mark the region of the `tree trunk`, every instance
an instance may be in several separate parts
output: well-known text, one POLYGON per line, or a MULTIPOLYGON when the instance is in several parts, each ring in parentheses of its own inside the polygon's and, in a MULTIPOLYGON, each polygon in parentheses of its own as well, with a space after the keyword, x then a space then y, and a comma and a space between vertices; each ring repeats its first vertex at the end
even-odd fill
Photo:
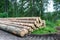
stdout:
POLYGON ((10 32, 14 34, 16 34, 20 36, 23 36, 27 34, 28 32, 28 30, 23 28, 20 28, 12 26, 8 26, 4 24, 1 24, 0 22, 0 29, 2 29, 6 31, 10 32))

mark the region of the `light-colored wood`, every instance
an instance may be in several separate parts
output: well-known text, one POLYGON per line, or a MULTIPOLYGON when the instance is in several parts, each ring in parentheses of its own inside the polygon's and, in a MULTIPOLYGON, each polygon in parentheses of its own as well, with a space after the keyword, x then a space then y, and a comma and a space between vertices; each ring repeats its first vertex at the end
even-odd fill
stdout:
POLYGON ((42 25, 38 28, 45 28, 46 27, 45 20, 42 20, 42 25))
POLYGON ((10 26, 14 26, 19 28, 23 28, 27 29, 31 32, 34 30, 32 28, 28 26, 20 25, 7 21, 2 21, 4 22, 0 21, 1 24, 5 24, 10 26))
POLYGON ((41 22, 41 18, 39 17, 18 17, 16 18, 0 18, 0 19, 4 19, 5 21, 5 19, 14 21, 15 20, 26 20, 29 21, 27 20, 33 21, 37 21, 38 24, 40 20, 41 22))
POLYGON ((46 25, 45 20, 42 20, 42 26, 46 27, 46 25))
POLYGON ((23 28, 14 27, 12 26, 8 26, 4 24, 1 24, 0 22, 0 29, 4 29, 3 30, 11 32, 11 33, 16 34, 20 36, 24 36, 24 35, 28 34, 28 30, 23 28))
POLYGON ((35 24, 25 23, 15 22, 7 21, 3 21, 3 22, 0 20, 1 23, 10 24, 20 25, 24 26, 33 27, 31 28, 35 29, 37 28, 33 25, 35 24))
POLYGON ((23 36, 29 33, 34 32, 32 31, 39 28, 43 28, 47 26, 46 25, 45 20, 43 20, 39 17, 17 17, 15 18, 0 18, 0 25, 1 27, 0 28, 4 30, 6 30, 18 35, 23 36), (17 29, 16 30, 16 28, 17 28, 17 29))
MULTIPOLYGON (((13 22, 25 23, 28 23, 36 25, 36 27, 38 27, 42 25, 41 20, 41 18, 39 17, 19 17, 15 18, 4 18, 4 20, 9 20, 13 22)), ((1 19, 2 19, 2 18, 1 17, 1 19)))

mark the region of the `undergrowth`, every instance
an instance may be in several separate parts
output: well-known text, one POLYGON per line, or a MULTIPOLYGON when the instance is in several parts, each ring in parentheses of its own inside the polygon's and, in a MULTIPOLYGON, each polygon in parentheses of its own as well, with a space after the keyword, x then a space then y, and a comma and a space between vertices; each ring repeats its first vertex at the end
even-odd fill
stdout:
POLYGON ((35 30, 31 33, 34 34, 48 34, 57 32, 56 28, 55 30, 56 24, 55 23, 48 21, 46 21, 46 27, 42 28, 37 29, 39 30, 35 30))

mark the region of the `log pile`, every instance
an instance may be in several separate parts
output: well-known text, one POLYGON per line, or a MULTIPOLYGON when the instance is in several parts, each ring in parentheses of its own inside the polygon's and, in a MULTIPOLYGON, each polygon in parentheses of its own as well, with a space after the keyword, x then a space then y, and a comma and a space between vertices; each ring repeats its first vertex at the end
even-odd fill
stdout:
POLYGON ((20 17, 16 18, 0 18, 0 29, 1 29, 5 30, 14 34, 16 34, 23 37, 24 36, 32 32, 34 31, 32 30, 35 30, 39 28, 42 28, 46 26, 45 21, 46 20, 43 20, 39 17, 20 17))

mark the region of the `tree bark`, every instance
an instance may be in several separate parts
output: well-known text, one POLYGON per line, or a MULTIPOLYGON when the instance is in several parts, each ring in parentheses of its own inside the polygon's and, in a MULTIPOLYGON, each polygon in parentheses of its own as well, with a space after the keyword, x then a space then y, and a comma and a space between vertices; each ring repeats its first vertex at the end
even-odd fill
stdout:
POLYGON ((8 26, 4 24, 1 24, 0 22, 0 29, 2 29, 6 31, 10 32, 14 34, 16 34, 23 37, 24 35, 28 34, 28 30, 23 28, 20 28, 12 26, 8 26))

